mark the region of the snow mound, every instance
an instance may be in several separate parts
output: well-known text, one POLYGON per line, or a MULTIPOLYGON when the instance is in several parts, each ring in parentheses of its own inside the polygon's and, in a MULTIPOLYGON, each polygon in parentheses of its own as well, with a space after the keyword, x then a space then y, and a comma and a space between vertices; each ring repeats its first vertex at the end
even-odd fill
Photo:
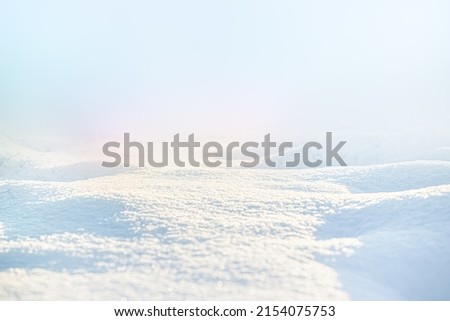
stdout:
POLYGON ((51 175, 40 180, 17 178, 0 178, 0 299, 122 299, 145 300, 170 299, 268 299, 294 300, 369 299, 450 299, 450 278, 447 269, 450 263, 450 188, 449 163, 428 161, 371 166, 306 170, 280 169, 144 169, 102 176, 62 180, 57 180, 51 175))
POLYGON ((101 161, 85 161, 81 162, 69 155, 53 152, 44 152, 32 149, 13 142, 4 135, 0 135, 0 179, 28 180, 47 181, 72 181, 117 174, 124 172, 124 168, 105 168, 100 166, 101 161))

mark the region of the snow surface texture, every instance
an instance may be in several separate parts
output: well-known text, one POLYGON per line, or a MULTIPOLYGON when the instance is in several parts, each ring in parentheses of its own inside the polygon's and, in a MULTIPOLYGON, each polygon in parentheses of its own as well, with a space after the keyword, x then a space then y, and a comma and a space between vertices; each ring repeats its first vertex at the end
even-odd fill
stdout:
MULTIPOLYGON (((412 162, 357 167, 298 170, 292 169, 145 169, 125 171, 105 171, 96 163, 77 164, 40 168, 13 155, 15 162, 8 161, 12 155, 0 155, 3 159, 0 183, 0 299, 40 300, 53 299, 101 300, 214 299, 228 300, 263 299, 293 300, 330 299, 450 299, 450 162, 442 161, 412 162)), ((33 160, 34 154, 23 159, 33 160)))

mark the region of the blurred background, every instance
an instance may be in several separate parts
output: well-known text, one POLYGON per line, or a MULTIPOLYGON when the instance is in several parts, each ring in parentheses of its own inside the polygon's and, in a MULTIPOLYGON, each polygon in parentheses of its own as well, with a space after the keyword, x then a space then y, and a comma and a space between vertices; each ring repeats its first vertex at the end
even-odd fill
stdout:
MULTIPOLYGON (((72 143, 104 142, 122 137, 127 131, 146 141, 169 140, 178 132, 186 135, 194 131, 200 139, 212 140, 251 139, 259 141, 269 131, 276 140, 301 141, 320 139, 326 131, 333 131, 338 138, 348 140, 347 152, 355 164, 418 159, 449 159, 450 77, 450 3, 444 0, 420 1, 201 1, 72 1, 68 2, 19 0, 0 2, 0 131, 10 138, 38 149, 53 150, 72 143), (388 156, 374 160, 379 154, 388 156)), ((93 143, 93 148, 100 149, 102 144, 93 143)))

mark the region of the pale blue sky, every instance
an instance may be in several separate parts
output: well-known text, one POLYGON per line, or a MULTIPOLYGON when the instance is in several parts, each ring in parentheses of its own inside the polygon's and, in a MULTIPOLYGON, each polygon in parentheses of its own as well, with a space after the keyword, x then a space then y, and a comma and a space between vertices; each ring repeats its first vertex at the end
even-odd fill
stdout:
POLYGON ((83 136, 105 135, 127 131, 145 132, 153 136, 165 137, 180 131, 202 133, 216 137, 245 136, 269 132, 291 138, 311 132, 336 131, 402 131, 412 127, 447 127, 450 119, 450 3, 446 1, 138 1, 19 1, 0 1, 0 128, 9 134, 21 133, 27 135, 66 133, 83 136))

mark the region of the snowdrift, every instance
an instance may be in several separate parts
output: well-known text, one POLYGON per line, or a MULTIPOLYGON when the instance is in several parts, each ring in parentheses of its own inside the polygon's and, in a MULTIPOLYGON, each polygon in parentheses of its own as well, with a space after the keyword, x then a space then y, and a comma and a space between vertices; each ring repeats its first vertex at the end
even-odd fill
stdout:
POLYGON ((427 161, 356 167, 299 170, 291 169, 143 169, 124 172, 97 173, 95 163, 90 166, 77 164, 48 167, 45 171, 38 164, 41 155, 22 157, 4 151, 0 183, 0 299, 42 300, 47 299, 128 299, 141 300, 172 299, 269 299, 291 300, 365 299, 450 300, 450 294, 450 174, 450 163, 443 161, 427 161))

